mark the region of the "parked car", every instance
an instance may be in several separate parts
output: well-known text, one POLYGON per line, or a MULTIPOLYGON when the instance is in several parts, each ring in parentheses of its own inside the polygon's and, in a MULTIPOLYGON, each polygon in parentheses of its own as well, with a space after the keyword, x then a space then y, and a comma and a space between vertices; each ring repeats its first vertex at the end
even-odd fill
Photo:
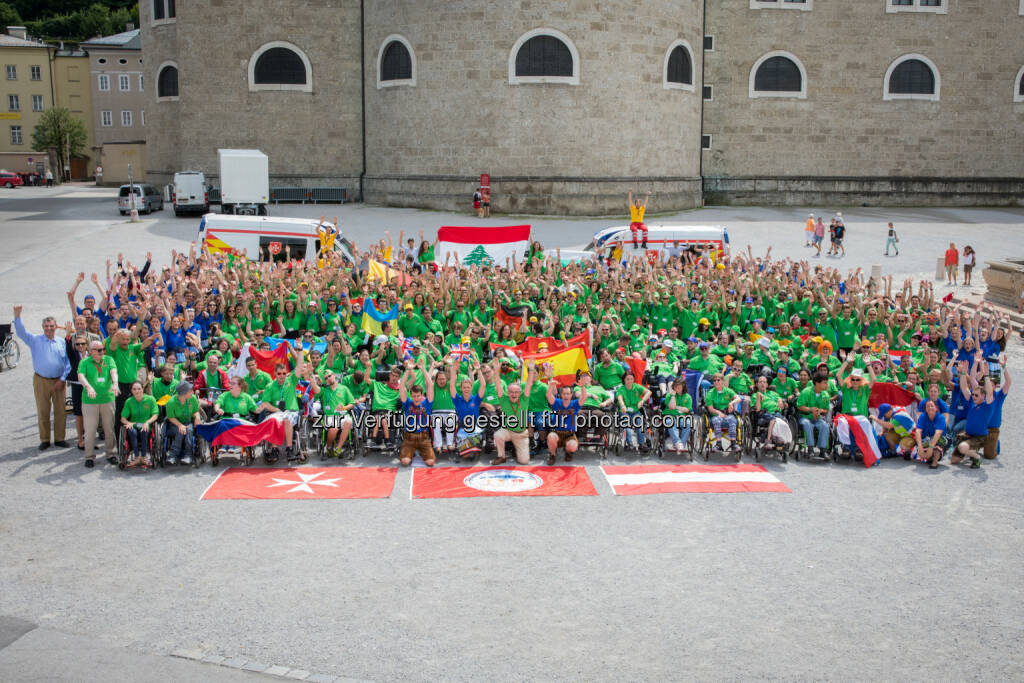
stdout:
POLYGON ((206 180, 203 172, 193 171, 183 171, 175 173, 172 188, 172 205, 176 216, 191 212, 205 214, 209 212, 209 200, 206 188, 206 180))
POLYGON ((149 184, 136 184, 132 186, 126 184, 119 187, 118 206, 121 215, 127 215, 132 208, 130 186, 135 196, 135 206, 139 213, 149 213, 155 210, 160 212, 164 207, 163 195, 156 187, 149 184))
POLYGON ((24 184, 23 180, 19 174, 4 170, 0 172, 0 185, 7 188, 11 188, 22 185, 24 184))

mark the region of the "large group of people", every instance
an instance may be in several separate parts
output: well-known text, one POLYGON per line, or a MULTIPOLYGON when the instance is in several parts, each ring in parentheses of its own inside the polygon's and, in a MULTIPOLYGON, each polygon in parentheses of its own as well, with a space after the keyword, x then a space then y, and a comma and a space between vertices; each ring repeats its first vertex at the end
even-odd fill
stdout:
MULTIPOLYGON (((31 349, 41 449, 66 444, 64 385, 69 384, 78 441, 88 467, 95 466, 97 435, 101 428, 109 458, 120 427, 129 435, 133 464, 150 465, 147 447, 155 423, 166 425, 169 463, 189 464, 197 425, 226 416, 284 422, 287 459, 305 458, 294 434, 311 401, 322 421, 327 455, 342 455, 352 439, 354 417, 377 417, 365 437, 372 445, 393 447, 404 466, 418 454, 429 467, 443 451, 469 460, 492 450, 498 465, 511 454, 523 465, 542 452, 552 465, 561 451, 568 462, 580 446, 579 415, 671 416, 664 439, 668 453, 690 448, 693 415, 707 416, 714 449, 736 450, 738 417, 753 413, 768 427, 768 440, 784 435, 783 415, 794 415, 798 439, 810 455, 823 453, 835 413, 870 418, 883 451, 936 466, 943 457, 975 467, 998 453, 1003 402, 1011 385, 1003 352, 1011 336, 1011 320, 988 305, 969 306, 936 300, 931 283, 874 279, 858 269, 845 273, 822 264, 755 254, 749 249, 697 259, 662 255, 661 262, 634 256, 567 263, 535 242, 522 258, 495 265, 465 266, 456 259, 435 259, 435 246, 421 236, 420 243, 375 245, 355 257, 391 263, 388 282, 332 252, 310 261, 253 261, 235 254, 211 253, 195 243, 157 268, 150 253, 140 267, 121 256, 90 277, 92 290, 81 294, 87 275, 79 272, 67 294, 71 317, 60 340, 57 321, 47 317, 41 334, 28 333, 15 306, 15 330, 31 349), (524 360, 505 348, 535 337, 560 342, 586 337, 588 365, 566 381, 550 364, 524 360), (878 381, 897 386, 918 397, 911 405, 868 408, 868 396, 878 381), (273 338, 287 338, 290 358, 266 373, 244 349, 271 351, 273 338), (401 311, 372 334, 361 324, 369 301, 376 311, 401 311), (696 394, 685 379, 700 372, 696 394), (522 325, 509 321, 509 311, 521 315, 522 325)), ((626 429, 627 445, 643 453, 652 435, 641 419, 626 429)), ((646 241, 642 201, 631 198, 633 240, 646 241)), ((808 218, 808 241, 820 251, 821 224, 808 218)))

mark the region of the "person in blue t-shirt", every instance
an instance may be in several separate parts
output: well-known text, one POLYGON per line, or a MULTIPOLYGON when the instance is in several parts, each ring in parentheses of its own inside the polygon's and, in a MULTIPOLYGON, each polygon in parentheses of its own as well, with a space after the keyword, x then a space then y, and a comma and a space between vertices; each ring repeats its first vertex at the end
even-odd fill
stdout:
POLYGON ((574 452, 578 449, 578 442, 575 431, 576 419, 580 409, 587 397, 586 386, 580 386, 580 394, 574 398, 572 386, 559 386, 553 376, 549 365, 544 365, 549 375, 547 398, 548 403, 551 407, 551 417, 553 428, 548 435, 547 443, 549 451, 547 466, 555 465, 558 448, 564 448, 566 462, 572 462, 574 452), (558 394, 556 398, 556 389, 558 394))
POLYGON ((951 461, 954 465, 959 464, 965 456, 970 458, 972 470, 980 468, 981 462, 979 451, 983 449, 988 437, 988 428, 995 406, 995 400, 993 383, 988 375, 984 375, 983 384, 979 384, 976 378, 980 373, 979 369, 984 360, 980 353, 976 357, 973 372, 969 368, 969 364, 966 360, 959 363, 960 390, 963 396, 969 400, 964 428, 965 432, 961 437, 951 461))
MULTIPOLYGON (((405 370, 399 381, 399 401, 403 408, 403 438, 399 456, 402 466, 409 466, 417 452, 421 455, 426 466, 434 467, 436 460, 431 441, 430 431, 431 427, 430 415, 434 396, 434 385, 430 374, 424 366, 422 355, 418 367, 426 385, 415 384, 406 389, 410 382, 415 381, 417 365, 411 360, 405 361, 405 370)), ((431 371, 435 369, 432 364, 431 371)))
POLYGON ((944 433, 946 424, 945 416, 940 412, 937 401, 929 399, 923 402, 923 409, 917 420, 914 436, 916 443, 916 459, 929 463, 929 468, 936 469, 945 449, 946 442, 944 433))
POLYGON ((449 390, 456 413, 457 422, 456 433, 456 445, 461 458, 465 460, 471 459, 480 453, 484 435, 484 428, 478 424, 481 408, 487 388, 487 384, 483 377, 480 363, 476 360, 474 370, 479 388, 477 393, 472 392, 473 380, 467 375, 458 383, 460 390, 456 392, 456 382, 449 381, 449 390))
POLYGON ((993 459, 998 455, 1000 430, 1001 426, 1003 405, 1011 385, 1011 379, 1006 362, 1006 358, 1004 354, 999 358, 1000 376, 992 376, 995 389, 992 415, 988 424, 988 433, 983 450, 984 459, 993 459))

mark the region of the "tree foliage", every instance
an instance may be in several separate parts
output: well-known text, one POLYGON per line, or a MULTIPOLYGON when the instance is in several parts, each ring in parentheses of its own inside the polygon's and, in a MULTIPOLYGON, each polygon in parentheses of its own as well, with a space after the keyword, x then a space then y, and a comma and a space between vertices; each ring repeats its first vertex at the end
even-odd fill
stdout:
POLYGON ((84 123, 72 115, 69 109, 61 107, 56 107, 48 110, 43 113, 33 132, 33 149, 50 152, 56 156, 60 173, 58 177, 64 177, 64 169, 70 166, 69 152, 71 157, 79 156, 83 151, 87 142, 88 134, 84 123))
POLYGON ((32 37, 50 41, 80 42, 92 38, 124 32, 129 22, 139 25, 138 3, 121 0, 47 0, 43 2, 36 0, 10 0, 0 3, 0 16, 5 16, 5 12, 11 12, 13 23, 23 23, 32 37))

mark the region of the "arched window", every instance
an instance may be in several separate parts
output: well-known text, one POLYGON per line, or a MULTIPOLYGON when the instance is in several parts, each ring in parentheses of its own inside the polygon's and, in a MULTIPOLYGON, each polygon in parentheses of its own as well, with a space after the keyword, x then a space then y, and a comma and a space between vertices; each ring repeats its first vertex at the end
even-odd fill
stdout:
POLYGON ((252 54, 248 66, 250 91, 271 90, 290 90, 312 92, 312 81, 311 66, 308 58, 296 45, 282 41, 275 41, 265 44, 252 54))
POLYGON ((402 35, 390 35, 383 41, 378 52, 377 63, 377 88, 405 85, 416 86, 416 66, 415 55, 411 45, 402 35))
POLYGON ((932 61, 923 55, 911 54, 897 58, 889 67, 884 78, 883 100, 906 99, 912 99, 932 101, 938 101, 940 96, 940 77, 938 69, 932 61))
POLYGON ((664 89, 679 89, 694 92, 692 50, 688 42, 684 40, 677 40, 670 45, 666 53, 664 64, 663 85, 664 89))
POLYGON ((544 28, 531 31, 520 37, 512 48, 509 60, 509 84, 536 83, 559 83, 579 85, 579 55, 572 41, 564 34, 556 30, 544 28))
MULTIPOLYGON (((1014 87, 1014 102, 1024 102, 1024 67, 1022 67, 1017 74, 1014 87)), ((1022 5, 1022 10, 1024 10, 1024 5, 1022 5)), ((1021 0, 1023 4, 1024 0, 1021 0)))
POLYGON ((754 65, 750 72, 748 94, 750 98, 772 97, 805 99, 807 95, 807 81, 806 72, 800 60, 789 52, 775 51, 762 56, 754 65))
POLYGON ((157 85, 157 96, 158 100, 168 99, 169 100, 177 100, 179 93, 178 72, 177 65, 172 62, 166 62, 158 68, 157 85))

